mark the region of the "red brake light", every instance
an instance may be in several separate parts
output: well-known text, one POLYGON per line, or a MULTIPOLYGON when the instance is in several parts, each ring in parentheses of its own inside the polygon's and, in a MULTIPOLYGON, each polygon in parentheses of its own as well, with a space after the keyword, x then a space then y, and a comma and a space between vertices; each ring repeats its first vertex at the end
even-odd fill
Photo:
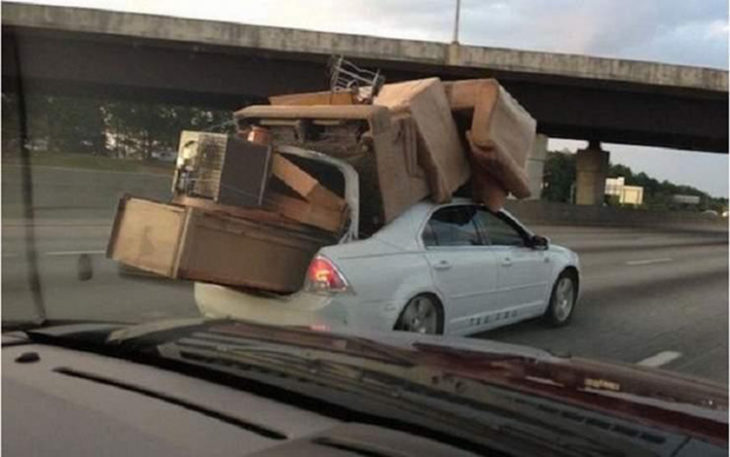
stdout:
POLYGON ((324 257, 318 256, 313 259, 308 268, 307 275, 307 289, 315 291, 334 292, 344 291, 348 289, 348 285, 345 279, 330 260, 324 257))
POLYGON ((309 327, 311 331, 328 332, 330 331, 330 326, 325 324, 313 324, 309 327))

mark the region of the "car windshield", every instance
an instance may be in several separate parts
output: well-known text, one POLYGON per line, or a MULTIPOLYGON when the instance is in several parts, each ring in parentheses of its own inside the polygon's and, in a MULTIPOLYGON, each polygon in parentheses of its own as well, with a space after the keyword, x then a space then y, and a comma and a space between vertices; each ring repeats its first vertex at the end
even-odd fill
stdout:
MULTIPOLYGON (((310 337, 247 329, 247 337, 362 358, 331 361, 334 371, 375 366, 387 354, 486 379, 496 371, 556 390, 570 384, 553 369, 538 372, 470 359, 510 344, 541 356, 583 361, 596 370, 579 389, 616 395, 677 395, 661 381, 640 393, 624 391, 597 367, 639 368, 622 374, 622 387, 646 372, 728 389, 728 5, 648 2, 656 8, 592 2, 371 1, 357 2, 140 2, 49 0, 52 6, 20 1, 2 5, 2 320, 5 331, 75 323, 153 324, 175 319, 221 320, 317 333, 310 337), (434 353, 416 361, 392 350, 402 336, 431 338, 413 351, 434 353), (368 336, 364 340, 320 342, 328 334, 368 336), (472 364, 486 363, 479 375, 472 364)), ((253 349, 238 349, 251 359, 271 361, 253 349)), ((210 351, 232 342, 219 334, 210 351)), ((208 366, 223 366, 206 352, 208 366)))

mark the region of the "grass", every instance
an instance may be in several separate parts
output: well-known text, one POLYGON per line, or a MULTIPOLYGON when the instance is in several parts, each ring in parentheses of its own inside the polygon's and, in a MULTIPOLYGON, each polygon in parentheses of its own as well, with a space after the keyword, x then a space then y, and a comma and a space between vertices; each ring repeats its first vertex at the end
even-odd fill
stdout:
MULTIPOLYGON (((64 153, 31 152, 31 166, 41 166, 75 168, 114 171, 136 173, 170 174, 174 168, 174 163, 155 161, 144 161, 128 159, 119 159, 102 156, 95 156, 88 154, 64 153)), ((12 165, 20 165, 20 160, 18 156, 12 157, 3 157, 2 163, 12 165)))

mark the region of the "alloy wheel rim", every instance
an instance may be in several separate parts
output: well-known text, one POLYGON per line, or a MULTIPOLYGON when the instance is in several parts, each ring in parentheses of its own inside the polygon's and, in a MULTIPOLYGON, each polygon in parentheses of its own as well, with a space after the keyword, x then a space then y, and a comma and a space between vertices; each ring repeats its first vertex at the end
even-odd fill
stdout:
POLYGON ((409 304, 403 315, 403 322, 404 330, 424 334, 432 334, 436 333, 437 314, 435 306, 429 298, 425 297, 419 297, 409 304))
POLYGON ((567 277, 563 277, 558 283, 555 296, 555 314, 557 319, 562 322, 568 318, 572 309, 574 300, 574 289, 572 280, 567 277))

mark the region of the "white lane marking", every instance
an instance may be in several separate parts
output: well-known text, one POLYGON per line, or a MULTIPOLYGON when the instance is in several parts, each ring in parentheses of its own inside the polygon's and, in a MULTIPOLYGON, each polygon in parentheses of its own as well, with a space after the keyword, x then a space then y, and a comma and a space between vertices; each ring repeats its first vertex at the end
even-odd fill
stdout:
POLYGON ((661 263, 670 262, 674 260, 671 258, 655 258, 657 259, 652 259, 636 260, 628 261, 627 260, 626 265, 634 266, 641 265, 645 265, 657 263, 661 263))
POLYGON ((2 253, 2 257, 5 258, 19 257, 17 256, 20 254, 15 253, 2 253))
POLYGON ((635 364, 648 367, 659 367, 668 363, 682 356, 681 352, 669 351, 663 351, 644 359, 635 364))
POLYGON ((45 252, 44 255, 49 256, 69 256, 86 254, 93 255, 99 255, 106 254, 106 250, 90 250, 84 251, 78 250, 80 251, 55 251, 45 252))

